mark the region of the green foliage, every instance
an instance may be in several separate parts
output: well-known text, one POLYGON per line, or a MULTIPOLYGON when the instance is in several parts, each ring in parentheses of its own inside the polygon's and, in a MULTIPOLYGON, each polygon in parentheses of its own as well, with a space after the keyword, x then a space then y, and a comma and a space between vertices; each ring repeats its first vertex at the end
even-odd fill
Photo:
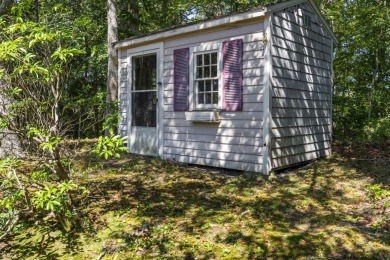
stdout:
POLYGON ((374 201, 377 201, 388 196, 390 196, 390 191, 389 191, 385 189, 379 184, 374 184, 367 187, 367 191, 369 195, 369 198, 374 201))
POLYGON ((121 137, 120 135, 116 135, 114 132, 113 128, 109 128, 109 135, 107 136, 100 136, 99 138, 96 146, 91 152, 101 158, 108 159, 113 157, 118 158, 120 158, 120 154, 126 152, 127 152, 127 147, 123 146, 126 144, 127 137, 121 137))
POLYGON ((390 6, 384 1, 354 1, 343 0, 335 1, 321 2, 321 7, 339 41, 336 50, 334 62, 334 96, 333 103, 334 133, 336 138, 340 140, 377 140, 376 131, 380 135, 380 125, 386 122, 390 116, 390 97, 389 93, 390 79, 390 33, 388 26, 390 22, 390 6))
POLYGON ((79 189, 78 185, 71 181, 68 182, 64 182, 58 185, 46 184, 43 189, 37 191, 32 195, 34 204, 37 209, 42 209, 63 215, 70 216, 71 214, 70 210, 65 206, 70 203, 69 197, 67 195, 70 191, 74 191, 79 189))
POLYGON ((376 119, 371 121, 369 124, 364 127, 364 132, 368 140, 372 142, 385 142, 390 140, 390 118, 379 118, 381 119, 376 119))

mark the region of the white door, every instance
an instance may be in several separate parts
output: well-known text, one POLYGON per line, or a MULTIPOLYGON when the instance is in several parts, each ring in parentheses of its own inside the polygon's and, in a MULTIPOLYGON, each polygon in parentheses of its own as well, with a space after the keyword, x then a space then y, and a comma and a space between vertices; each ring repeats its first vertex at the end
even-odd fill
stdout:
POLYGON ((147 155, 159 155, 159 112, 158 98, 160 94, 159 88, 162 83, 159 83, 160 75, 160 68, 159 64, 160 60, 159 53, 159 49, 150 49, 131 53, 129 62, 131 70, 130 81, 130 118, 129 122, 130 126, 129 137, 129 149, 131 153, 147 155))

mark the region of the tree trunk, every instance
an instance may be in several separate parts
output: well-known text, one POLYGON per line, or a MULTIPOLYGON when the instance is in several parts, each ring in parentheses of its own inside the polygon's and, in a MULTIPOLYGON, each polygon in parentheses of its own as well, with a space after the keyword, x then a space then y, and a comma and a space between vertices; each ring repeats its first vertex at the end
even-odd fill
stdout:
POLYGON ((4 0, 1 2, 0 9, 0 16, 8 13, 8 12, 11 8, 14 3, 14 0, 4 0))
POLYGON ((108 10, 107 14, 108 30, 107 36, 108 58, 108 64, 107 87, 107 102, 112 103, 117 101, 118 86, 117 75, 118 70, 117 53, 112 44, 118 40, 117 23, 117 14, 116 7, 117 9, 117 4, 116 0, 107 0, 107 4, 108 10))

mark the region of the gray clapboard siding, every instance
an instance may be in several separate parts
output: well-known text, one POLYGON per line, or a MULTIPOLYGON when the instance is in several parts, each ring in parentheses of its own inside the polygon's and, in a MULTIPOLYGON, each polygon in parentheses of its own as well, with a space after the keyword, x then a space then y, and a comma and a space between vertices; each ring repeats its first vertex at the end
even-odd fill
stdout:
MULTIPOLYGON (((258 120, 243 120, 235 119, 231 120, 223 119, 218 123, 218 127, 225 128, 250 128, 261 129, 262 127, 262 121, 258 120)), ((165 126, 178 127, 190 127, 194 124, 202 124, 202 123, 194 123, 187 121, 183 120, 171 119, 167 119, 165 117, 163 121, 165 126)), ((204 123, 202 127, 214 127, 212 126, 207 126, 209 125, 213 125, 213 122, 212 124, 208 123, 204 123)))
POLYGON ((273 114, 275 118, 282 118, 287 117, 291 118, 296 117, 330 117, 330 110, 326 109, 320 109, 300 108, 301 109, 295 108, 285 108, 275 107, 273 114))
POLYGON ((307 90, 308 91, 297 89, 293 89, 294 85, 288 85, 292 87, 290 88, 291 87, 280 88, 273 85, 272 92, 272 93, 274 97, 283 98, 292 98, 299 99, 312 100, 310 99, 317 100, 326 100, 330 101, 331 99, 330 93, 327 93, 315 91, 311 91, 307 90))
POLYGON ((309 4, 305 3, 274 13, 273 20, 272 41, 273 45, 272 50, 272 113, 273 121, 271 125, 272 136, 271 153, 272 167, 278 168, 324 156, 330 154, 331 110, 331 39, 323 26, 317 21, 309 4), (312 24, 311 28, 302 27, 303 14, 312 14, 312 24))
POLYGON ((291 146, 287 147, 277 148, 272 149, 272 154, 273 158, 277 158, 284 157, 292 156, 298 153, 307 153, 314 152, 318 150, 322 150, 330 148, 330 141, 318 141, 314 143, 308 143, 291 146))
POLYGON ((244 171, 261 172, 262 166, 261 156, 260 158, 260 162, 258 163, 253 163, 242 161, 239 163, 237 163, 237 160, 230 161, 228 160, 224 160, 212 157, 212 158, 197 157, 184 155, 168 154, 165 157, 168 159, 173 159, 180 162, 194 164, 211 166, 215 167, 235 169, 244 171))
POLYGON ((307 100, 297 99, 277 98, 273 98, 272 103, 273 107, 290 108, 296 108, 325 109, 330 109, 330 103, 326 101, 318 100, 307 100))
POLYGON ((291 156, 282 157, 274 158, 272 162, 274 168, 279 168, 284 167, 287 165, 291 165, 299 163, 316 159, 322 157, 330 155, 330 149, 322 149, 324 150, 319 150, 311 152, 300 153, 297 153, 291 156))
POLYGON ((325 77, 329 77, 331 72, 330 69, 322 67, 318 67, 312 64, 306 64, 303 62, 299 62, 288 59, 284 59, 279 57, 273 59, 273 64, 275 67, 286 68, 290 68, 293 70, 307 73, 308 74, 317 75, 325 77))
POLYGON ((306 73, 304 72, 297 71, 292 68, 282 68, 274 66, 273 67, 273 74, 275 77, 291 79, 295 79, 298 80, 312 83, 317 84, 324 84, 328 85, 332 83, 331 82, 330 78, 324 76, 306 73))
POLYGON ((299 62, 309 63, 313 63, 315 62, 324 66, 323 64, 330 61, 331 57, 323 53, 318 51, 314 51, 307 48, 306 49, 302 47, 299 51, 295 51, 291 49, 282 47, 277 47, 279 48, 273 48, 272 52, 274 56, 299 62), (309 53, 311 54, 306 54, 309 53))
POLYGON ((330 118, 328 117, 312 117, 314 118, 306 117, 300 117, 302 118, 297 117, 287 118, 289 117, 285 118, 275 118, 272 123, 271 127, 274 128, 292 127, 303 126, 311 126, 326 125, 330 125, 330 118))
POLYGON ((188 134, 171 134, 165 133, 164 136, 164 140, 186 141, 195 141, 213 143, 223 144, 240 145, 244 145, 261 146, 262 144, 262 138, 256 138, 241 136, 243 137, 222 136, 224 135, 213 136, 205 134, 200 135, 188 134))
POLYGON ((275 138, 279 138, 295 136, 303 135, 320 134, 327 133, 329 132, 329 128, 326 124, 321 126, 306 126, 296 127, 280 128, 282 127, 272 129, 273 135, 275 138))
POLYGON ((173 148, 168 150, 170 154, 173 151, 177 152, 181 149, 186 149, 189 151, 193 150, 197 150, 208 151, 208 153, 220 152, 236 154, 253 155, 260 155, 262 147, 255 146, 251 145, 244 145, 224 144, 204 142, 200 142, 199 140, 192 141, 188 140, 183 141, 178 144, 176 140, 165 140, 164 146, 168 148, 173 148))
POLYGON ((290 89, 297 90, 307 91, 314 92, 318 92, 322 93, 326 95, 330 95, 330 86, 325 84, 315 84, 307 82, 291 79, 277 78, 273 77, 275 78, 272 78, 272 85, 275 87, 283 89, 287 89, 292 86, 294 87, 290 89))
POLYGON ((256 154, 252 155, 250 154, 230 153, 219 151, 198 150, 182 148, 170 148, 172 147, 164 147, 164 152, 167 156, 172 157, 176 159, 181 156, 185 156, 198 158, 218 160, 224 162, 225 161, 235 162, 239 161, 242 163, 253 163, 257 161, 261 162, 261 156, 256 154))
POLYGON ((296 136, 277 138, 275 138, 274 143, 274 147, 272 148, 278 148, 287 147, 305 144, 309 144, 318 142, 322 142, 326 141, 330 142, 328 134, 324 133, 325 134, 306 135, 296 136))
POLYGON ((273 22, 274 25, 285 30, 295 32, 299 32, 304 36, 308 38, 312 39, 316 41, 321 41, 323 40, 324 45, 329 48, 331 40, 330 37, 326 36, 325 34, 325 30, 321 28, 312 21, 312 28, 314 29, 303 27, 297 23, 292 22, 294 21, 289 20, 287 19, 291 16, 285 16, 285 17, 277 15, 275 15, 273 22))
POLYGON ((174 127, 164 126, 164 133, 171 134, 189 134, 200 135, 204 134, 214 136, 222 136, 241 137, 241 136, 257 138, 262 137, 262 129, 258 129, 236 128, 223 128, 200 126, 194 124, 193 126, 185 128, 183 127, 174 127))

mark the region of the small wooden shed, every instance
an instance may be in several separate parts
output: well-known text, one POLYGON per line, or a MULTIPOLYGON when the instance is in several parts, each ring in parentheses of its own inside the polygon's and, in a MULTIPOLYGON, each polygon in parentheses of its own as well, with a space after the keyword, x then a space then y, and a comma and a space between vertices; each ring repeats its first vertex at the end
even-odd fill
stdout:
POLYGON ((131 153, 158 156, 180 162, 257 172, 268 174, 270 170, 277 169, 329 155, 331 151, 332 126, 332 62, 333 44, 336 39, 317 7, 311 0, 291 0, 250 11, 187 25, 138 37, 134 37, 115 43, 119 57, 119 99, 122 119, 119 123, 119 134, 129 137, 128 148, 131 153))

